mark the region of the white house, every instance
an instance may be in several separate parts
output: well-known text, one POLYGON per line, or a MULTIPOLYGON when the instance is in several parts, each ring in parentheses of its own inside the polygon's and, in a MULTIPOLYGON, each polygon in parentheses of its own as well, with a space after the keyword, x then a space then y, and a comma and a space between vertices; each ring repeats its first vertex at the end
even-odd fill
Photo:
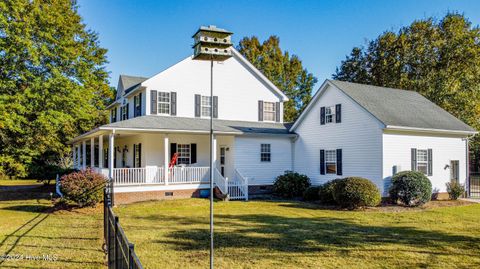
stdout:
POLYGON ((289 130, 299 135, 294 144, 294 170, 308 175, 315 184, 321 184, 332 179, 349 176, 360 176, 372 180, 379 188, 383 196, 387 196, 391 176, 397 172, 405 170, 418 170, 427 175, 436 191, 445 192, 447 182, 453 180, 465 183, 468 176, 468 138, 478 133, 473 129, 416 92, 331 80, 326 80, 321 86, 311 102, 289 130))
POLYGON ((114 179, 116 195, 130 201, 147 198, 160 198, 166 196, 195 196, 202 195, 200 190, 209 188, 209 125, 210 109, 213 105, 214 131, 214 142, 215 184, 232 198, 245 199, 248 193, 247 188, 258 191, 272 184, 275 177, 293 168, 292 144, 296 135, 290 132, 287 125, 283 123, 283 103, 289 99, 238 52, 232 48, 233 57, 221 63, 214 63, 214 98, 210 101, 210 62, 193 60, 191 56, 150 78, 120 76, 117 91, 116 101, 109 106, 111 122, 73 139, 75 167, 79 168, 94 167, 114 179), (179 153, 175 166, 168 168, 174 153, 179 153))
POLYGON ((360 176, 372 180, 386 197, 392 174, 404 170, 416 170, 424 172, 438 191, 445 192, 445 183, 451 180, 465 182, 468 176, 467 152, 468 138, 477 132, 416 92, 328 80, 323 83, 308 106, 293 125, 283 122, 283 103, 289 99, 238 52, 232 48, 233 57, 223 62, 214 63, 214 98, 210 100, 210 62, 193 60, 190 56, 151 78, 120 76, 116 99, 110 106, 110 122, 72 140, 75 167, 80 169, 91 166, 113 179, 117 201, 125 202, 168 197, 203 196, 209 187, 209 125, 210 109, 213 105, 214 131, 214 182, 220 191, 234 199, 247 199, 249 193, 268 191, 277 176, 289 169, 308 175, 316 186, 332 179, 347 176, 360 176), (171 161, 176 152, 178 157, 175 163, 171 161))

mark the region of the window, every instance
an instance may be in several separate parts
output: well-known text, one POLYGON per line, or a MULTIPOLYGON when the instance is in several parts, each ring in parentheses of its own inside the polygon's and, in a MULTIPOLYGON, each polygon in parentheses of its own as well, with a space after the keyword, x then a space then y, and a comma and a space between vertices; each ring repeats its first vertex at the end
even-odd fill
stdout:
POLYGON ((178 144, 177 147, 178 158, 177 159, 177 164, 190 164, 191 150, 190 144, 178 144))
POLYGON ((210 96, 201 96, 201 116, 204 117, 210 117, 211 113, 211 108, 212 104, 210 96))
POLYGON ((134 144, 134 167, 138 168, 141 167, 141 144, 134 144))
POLYGON ((329 174, 336 174, 337 170, 336 157, 336 150, 326 150, 325 153, 325 159, 326 173, 329 174))
POLYGON ((122 106, 120 110, 121 116, 121 120, 127 120, 128 118, 128 102, 126 105, 122 106))
POLYGON ((136 96, 134 98, 134 117, 141 116, 141 94, 140 94, 136 96))
POLYGON ((276 109, 275 103, 273 102, 264 102, 263 105, 263 120, 266 121, 275 121, 276 109))
POLYGON ((165 114, 169 115, 170 113, 170 92, 158 92, 158 114, 165 114))
POLYGON ((271 160, 271 144, 261 144, 261 162, 270 162, 271 160))
POLYGON ((428 151, 426 150, 422 150, 418 149, 417 152, 417 171, 421 172, 426 175, 428 174, 428 151))
POLYGON ((328 123, 333 123, 335 118, 335 106, 331 106, 329 107, 325 107, 325 122, 328 123))
POLYGON ((117 118, 117 109, 116 107, 112 109, 111 112, 111 121, 112 123, 116 122, 117 118))

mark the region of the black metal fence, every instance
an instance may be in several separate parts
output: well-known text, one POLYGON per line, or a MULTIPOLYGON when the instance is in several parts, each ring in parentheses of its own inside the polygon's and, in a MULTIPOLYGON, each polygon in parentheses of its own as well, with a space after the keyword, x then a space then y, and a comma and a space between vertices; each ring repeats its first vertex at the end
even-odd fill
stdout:
POLYGON ((105 249, 108 260, 108 269, 144 269, 134 250, 134 244, 129 242, 119 222, 119 218, 114 213, 112 209, 112 204, 113 192, 106 188, 104 192, 104 231, 105 249))
POLYGON ((470 174, 468 188, 468 196, 472 198, 480 198, 480 173, 476 172, 471 172, 470 174))

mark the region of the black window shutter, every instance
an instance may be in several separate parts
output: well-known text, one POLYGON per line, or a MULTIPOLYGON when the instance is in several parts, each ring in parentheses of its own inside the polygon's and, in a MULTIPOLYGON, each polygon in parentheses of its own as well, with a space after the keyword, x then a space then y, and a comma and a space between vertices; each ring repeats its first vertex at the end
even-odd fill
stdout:
POLYGON ((156 113, 157 115, 157 100, 158 94, 156 90, 152 90, 150 91, 151 99, 151 114, 155 115, 156 113))
POLYGON ((195 117, 200 117, 201 115, 201 106, 200 108, 201 102, 201 95, 197 94, 195 94, 195 108, 194 106, 195 113, 195 117))
POLYGON ((321 175, 325 175, 325 150, 320 150, 320 173, 321 175))
POLYGON ((140 92, 138 96, 139 101, 138 99, 139 106, 138 109, 138 115, 136 116, 141 116, 142 114, 142 93, 140 92))
POLYGON ((197 145, 194 143, 190 145, 191 149, 190 156, 190 160, 191 164, 193 164, 197 162, 197 145))
POLYGON ((258 103, 258 119, 259 121, 263 121, 263 101, 259 100, 258 103))
POLYGON ((139 167, 142 167, 142 150, 141 143, 139 143, 137 147, 139 158, 139 167))
POLYGON ((174 154, 177 152, 177 144, 175 143, 171 143, 170 146, 170 159, 172 159, 174 154))
POLYGON ((114 109, 114 122, 117 122, 118 120, 118 111, 116 106, 114 109))
POLYGON ((136 164, 135 160, 137 147, 136 146, 138 145, 134 144, 133 145, 133 154, 132 165, 133 163, 132 167, 135 168, 136 168, 136 164))
POLYGON ((133 117, 137 117, 137 112, 136 103, 138 99, 138 96, 134 96, 133 105, 134 114, 133 117))
POLYGON ((325 124, 325 107, 321 107, 320 110, 320 124, 323 125, 325 124))
POLYGON ((218 96, 213 96, 213 104, 212 102, 213 108, 213 118, 218 118, 218 96))
POLYGON ((429 149, 427 150, 428 154, 427 153, 428 161, 428 176, 432 176, 433 174, 432 157, 432 149, 429 149))
POLYGON ((126 107, 126 119, 129 119, 129 111, 130 103, 127 102, 126 107))
POLYGON ((337 104, 335 108, 336 112, 335 110, 336 119, 336 123, 341 123, 341 104, 337 104))
POLYGON ((336 163, 337 175, 341 175, 343 174, 343 170, 342 155, 342 149, 337 149, 336 152, 336 163))
POLYGON ((171 97, 171 105, 170 114, 174 116, 175 116, 177 111, 176 112, 177 108, 177 96, 176 92, 172 92, 170 93, 171 97))
POLYGON ((417 165, 417 149, 415 148, 411 148, 411 171, 416 171, 417 165))
POLYGON ((275 115, 276 122, 280 122, 280 102, 276 102, 276 117, 275 115))

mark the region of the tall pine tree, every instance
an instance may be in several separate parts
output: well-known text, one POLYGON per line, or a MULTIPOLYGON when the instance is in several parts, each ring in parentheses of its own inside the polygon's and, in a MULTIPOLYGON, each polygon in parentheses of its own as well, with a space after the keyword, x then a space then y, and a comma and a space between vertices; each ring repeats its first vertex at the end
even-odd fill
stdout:
POLYGON ((106 121, 105 105, 112 96, 108 83, 108 75, 105 70, 106 58, 106 49, 100 48, 97 34, 87 29, 78 12, 76 1, 68 0, 33 1, 29 0, 8 0, 0 2, 0 174, 11 176, 25 176, 37 166, 57 161, 60 157, 68 154, 70 150, 66 143, 69 139, 106 121))

